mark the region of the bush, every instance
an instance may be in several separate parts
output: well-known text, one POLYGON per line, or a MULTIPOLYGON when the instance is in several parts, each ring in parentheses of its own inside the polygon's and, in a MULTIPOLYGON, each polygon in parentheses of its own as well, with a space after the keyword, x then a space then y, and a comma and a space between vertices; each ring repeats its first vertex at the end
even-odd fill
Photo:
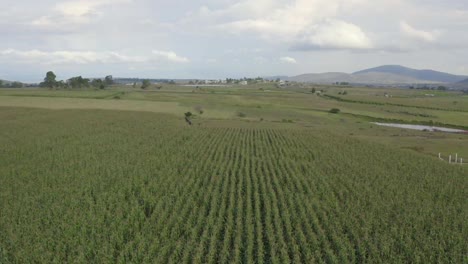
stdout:
POLYGON ((185 115, 185 117, 189 118, 190 116, 191 118, 192 114, 191 112, 187 112, 183 115, 185 115))
POLYGON ((242 112, 238 112, 237 115, 237 116, 243 118, 247 116, 246 113, 242 112))
POLYGON ((340 109, 336 108, 331 108, 333 109, 329 110, 330 113, 337 114, 340 112, 340 109))
POLYGON ((203 114, 204 112, 203 107, 199 105, 197 106, 196 107, 195 105, 194 110, 200 114, 203 114))

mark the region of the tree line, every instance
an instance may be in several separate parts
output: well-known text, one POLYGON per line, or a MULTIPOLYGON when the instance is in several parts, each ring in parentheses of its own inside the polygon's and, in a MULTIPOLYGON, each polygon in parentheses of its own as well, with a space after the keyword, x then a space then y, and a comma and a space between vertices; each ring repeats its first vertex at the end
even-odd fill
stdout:
POLYGON ((20 82, 14 81, 16 82, 6 82, 2 80, 0 80, 0 88, 20 88, 24 87, 24 84, 20 82))
POLYGON ((65 81, 63 80, 58 81, 54 72, 52 71, 47 72, 43 82, 40 83, 40 87, 43 87, 51 89, 70 88, 75 89, 84 88, 88 88, 92 87, 100 89, 104 89, 108 86, 113 85, 114 83, 112 75, 108 75, 103 79, 92 79, 84 78, 81 76, 72 77, 65 81))

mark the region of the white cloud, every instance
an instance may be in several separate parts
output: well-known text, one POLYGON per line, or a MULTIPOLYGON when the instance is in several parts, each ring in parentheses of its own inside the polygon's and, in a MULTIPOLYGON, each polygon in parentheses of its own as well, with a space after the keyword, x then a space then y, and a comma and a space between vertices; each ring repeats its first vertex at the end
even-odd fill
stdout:
POLYGON ((117 52, 109 51, 95 52, 97 51, 55 51, 49 52, 37 50, 30 50, 24 51, 12 49, 7 49, 5 50, 0 50, 0 58, 7 59, 11 62, 22 63, 57 64, 100 64, 123 63, 182 63, 189 62, 188 58, 178 56, 175 52, 153 51, 147 56, 138 56, 122 54, 117 52))
POLYGON ((264 64, 268 63, 268 59, 262 56, 256 56, 253 58, 253 62, 256 64, 264 64))
POLYGON ((253 33, 270 41, 281 41, 296 46, 330 49, 368 49, 372 47, 372 42, 363 30, 355 24, 337 18, 343 9, 354 7, 354 5, 361 4, 361 0, 348 1, 340 0, 297 0, 290 2, 265 0, 260 2, 254 1, 243 2, 232 5, 223 11, 214 12, 205 10, 200 14, 207 16, 215 14, 229 14, 240 5, 254 6, 237 17, 235 17, 230 21, 222 23, 218 26, 219 29, 236 34, 253 33))
POLYGON ((404 21, 400 21, 400 28, 402 33, 411 38, 426 42, 435 42, 438 38, 440 34, 437 30, 432 32, 416 29, 404 21))
POLYGON ((79 1, 71 1, 59 3, 55 6, 55 10, 64 15, 69 16, 84 16, 98 12, 98 8, 103 6, 115 4, 127 3, 131 3, 133 0, 81 0, 79 1))
POLYGON ((298 42, 296 48, 301 49, 373 49, 373 45, 372 42, 360 28, 353 24, 338 20, 328 20, 323 23, 312 26, 310 29, 303 33, 303 37, 298 42))
POLYGON ((295 59, 291 57, 285 56, 287 57, 281 57, 280 60, 282 63, 293 64, 297 64, 297 63, 296 59, 295 59))
POLYGON ((152 53, 156 58, 162 59, 166 60, 170 62, 181 63, 188 63, 190 60, 188 58, 177 55, 175 52, 171 51, 165 51, 153 50, 152 53))
POLYGON ((70 1, 57 3, 53 9, 52 15, 43 16, 36 19, 30 23, 35 26, 46 27, 57 27, 64 24, 85 24, 91 22, 93 18, 99 17, 104 12, 99 9, 112 4, 132 3, 132 0, 83 0, 79 1, 70 1))
POLYGON ((143 62, 147 60, 143 57, 133 56, 128 56, 113 52, 76 51, 58 51, 48 52, 37 50, 31 50, 23 51, 12 49, 9 49, 0 51, 0 56, 13 59, 19 62, 50 64, 79 64, 102 63, 138 62, 143 62))

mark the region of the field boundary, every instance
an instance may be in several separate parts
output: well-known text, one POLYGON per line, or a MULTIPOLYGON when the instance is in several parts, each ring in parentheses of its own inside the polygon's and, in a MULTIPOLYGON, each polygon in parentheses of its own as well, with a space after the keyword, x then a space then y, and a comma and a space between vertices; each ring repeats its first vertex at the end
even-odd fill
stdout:
POLYGON ((461 112, 468 113, 468 111, 464 110, 450 109, 443 108, 431 107, 415 106, 402 104, 388 103, 377 102, 369 101, 363 101, 357 100, 345 99, 337 96, 327 95, 325 94, 321 96, 327 99, 330 99, 335 100, 340 102, 344 102, 362 104, 377 105, 386 106, 384 105, 393 106, 405 107, 414 108, 442 111, 455 112, 461 112))

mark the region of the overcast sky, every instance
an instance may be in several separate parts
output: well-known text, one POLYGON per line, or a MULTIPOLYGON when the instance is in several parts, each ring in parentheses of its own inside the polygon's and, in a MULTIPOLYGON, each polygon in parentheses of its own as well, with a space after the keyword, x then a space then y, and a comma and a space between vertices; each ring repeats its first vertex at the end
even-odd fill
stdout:
POLYGON ((40 81, 47 70, 53 70, 61 80, 78 75, 98 77, 110 74, 121 77, 190 78, 206 78, 247 77, 281 75, 295 75, 304 73, 338 71, 350 72, 385 64, 399 64, 420 69, 427 68, 459 74, 468 74, 468 0, 204 0, 173 0, 169 1, 151 0, 0 0, 0 79, 27 81, 40 81))

